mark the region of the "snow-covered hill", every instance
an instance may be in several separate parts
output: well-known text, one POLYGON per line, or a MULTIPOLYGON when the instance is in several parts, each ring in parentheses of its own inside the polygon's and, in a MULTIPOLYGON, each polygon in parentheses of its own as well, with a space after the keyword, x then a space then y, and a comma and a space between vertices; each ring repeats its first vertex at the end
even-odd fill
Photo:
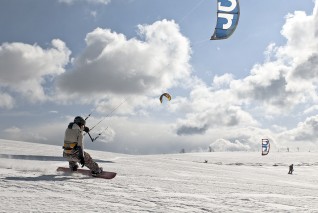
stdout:
POLYGON ((318 153, 302 153, 298 152, 290 153, 272 152, 266 156, 262 156, 258 153, 237 152, 221 153, 193 153, 158 155, 137 156, 87 150, 105 170, 117 172, 117 176, 113 180, 95 179, 80 175, 67 175, 56 172, 57 166, 67 166, 67 162, 61 157, 62 147, 30 143, 4 140, 0 140, 0 212, 197 212, 318 212, 318 153), (294 163, 294 175, 288 175, 288 165, 294 163))

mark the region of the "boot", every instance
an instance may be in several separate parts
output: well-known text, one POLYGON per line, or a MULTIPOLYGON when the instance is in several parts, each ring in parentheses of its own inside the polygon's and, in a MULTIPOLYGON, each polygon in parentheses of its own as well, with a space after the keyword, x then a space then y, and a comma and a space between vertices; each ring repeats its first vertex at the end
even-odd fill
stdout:
POLYGON ((73 172, 77 171, 78 167, 77 163, 76 165, 72 166, 71 169, 73 172))
POLYGON ((99 171, 93 171, 91 172, 93 177, 97 177, 99 175, 103 172, 103 168, 101 167, 97 170, 99 171))

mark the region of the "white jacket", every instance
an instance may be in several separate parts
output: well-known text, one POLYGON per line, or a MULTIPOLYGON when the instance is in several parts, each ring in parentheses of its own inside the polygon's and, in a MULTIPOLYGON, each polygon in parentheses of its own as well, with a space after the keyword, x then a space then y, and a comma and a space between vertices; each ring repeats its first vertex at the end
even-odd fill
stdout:
POLYGON ((80 146, 83 152, 84 152, 83 132, 83 128, 81 128, 75 123, 73 123, 70 129, 69 127, 68 127, 65 132, 64 143, 64 153, 68 154, 72 154, 77 151, 80 146), (77 149, 72 149, 75 148, 77 149), (73 151, 70 151, 71 150, 73 151))

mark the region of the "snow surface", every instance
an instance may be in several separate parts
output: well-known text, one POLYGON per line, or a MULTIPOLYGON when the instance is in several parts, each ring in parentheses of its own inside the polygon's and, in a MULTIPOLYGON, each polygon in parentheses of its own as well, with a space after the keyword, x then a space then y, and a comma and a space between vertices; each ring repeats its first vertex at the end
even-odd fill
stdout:
POLYGON ((4 140, 0 140, 0 212, 223 212, 318 212, 318 153, 306 152, 271 152, 266 156, 261 156, 260 153, 239 152, 217 153, 192 153, 138 156, 87 150, 105 170, 117 172, 117 176, 113 180, 97 179, 76 174, 65 174, 56 172, 57 166, 68 166, 67 162, 61 157, 62 151, 61 147, 41 144, 4 140), (288 165, 294 163, 294 175, 288 175, 288 165))

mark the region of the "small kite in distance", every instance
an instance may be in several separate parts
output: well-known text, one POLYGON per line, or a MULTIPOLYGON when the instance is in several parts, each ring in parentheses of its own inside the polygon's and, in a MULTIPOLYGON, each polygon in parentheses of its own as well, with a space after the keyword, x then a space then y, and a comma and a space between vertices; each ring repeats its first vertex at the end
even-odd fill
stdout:
POLYGON ((262 139, 262 155, 267 155, 269 153, 270 147, 270 143, 268 139, 262 139))
POLYGON ((163 93, 160 97, 160 101, 162 104, 163 100, 162 100, 164 96, 165 96, 170 102, 171 98, 170 94, 166 93, 163 93))

